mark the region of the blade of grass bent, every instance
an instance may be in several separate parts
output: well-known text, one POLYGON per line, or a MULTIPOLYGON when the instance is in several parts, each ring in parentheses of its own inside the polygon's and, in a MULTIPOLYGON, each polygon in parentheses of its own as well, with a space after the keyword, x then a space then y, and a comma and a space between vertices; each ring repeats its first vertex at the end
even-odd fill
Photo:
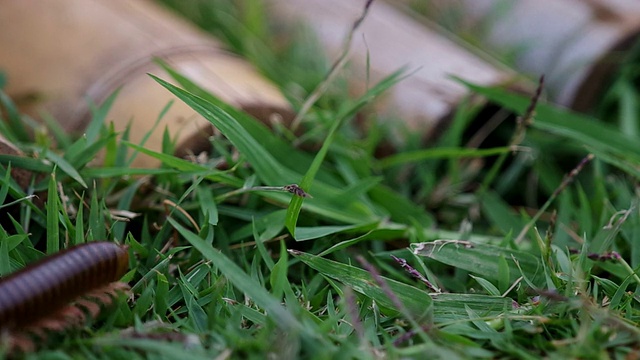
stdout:
POLYGON ((86 183, 82 177, 74 167, 62 157, 52 151, 48 151, 45 155, 47 159, 56 164, 56 167, 68 175, 86 189, 88 187, 86 183))
POLYGON ((156 81, 204 117, 210 122, 245 156, 254 168, 257 174, 264 183, 270 185, 277 185, 295 182, 297 180, 295 174, 290 170, 285 168, 252 137, 244 130, 240 124, 222 109, 167 82, 152 75, 149 75, 156 81))
POLYGON ((479 275, 487 279, 497 281, 500 275, 499 258, 503 257, 507 262, 509 270, 509 279, 513 282, 523 274, 537 285, 543 284, 544 280, 543 269, 537 257, 528 252, 489 245, 456 240, 435 240, 437 241, 412 244, 410 246, 414 254, 430 258, 435 260, 479 275))
MULTIPOLYGON (((283 166, 254 139, 244 131, 241 126, 222 109, 212 104, 200 101, 192 95, 154 76, 149 75, 155 80, 203 116, 222 132, 240 152, 246 156, 260 178, 264 183, 272 185, 298 182, 299 176, 283 166)), ((341 121, 335 121, 322 147, 314 159, 306 174, 302 179, 300 186, 304 191, 308 192, 312 181, 319 169, 332 141, 336 131, 340 125, 341 121)), ((303 198, 294 195, 290 201, 285 222, 287 228, 295 239, 295 226, 302 207, 303 198)))
MULTIPOLYGON (((381 287, 377 285, 371 274, 367 271, 356 267, 325 259, 321 257, 289 249, 289 253, 320 273, 328 277, 336 280, 352 288, 357 292, 369 297, 374 300, 383 307, 395 311, 400 311, 399 309, 395 309, 393 303, 381 287)), ((432 300, 428 293, 413 286, 402 283, 388 278, 384 278, 393 292, 416 320, 424 318, 429 311, 432 304, 432 300)))
MULTIPOLYGON (((313 157, 306 153, 300 151, 287 142, 276 136, 269 127, 244 112, 237 109, 221 100, 209 92, 199 86, 187 78, 183 76, 161 61, 157 61, 162 68, 183 88, 187 91, 213 104, 229 114, 233 118, 244 128, 249 135, 256 139, 260 139, 260 144, 274 157, 283 165, 297 172, 301 173, 307 169, 306 165, 312 161, 313 157)), ((328 172, 323 172, 317 175, 322 175, 322 180, 331 184, 335 184, 335 179, 328 176, 328 172)))
MULTIPOLYGON (((156 81, 213 124, 247 159, 262 182, 268 185, 285 185, 297 182, 302 176, 298 173, 283 165, 271 154, 232 117, 219 107, 205 100, 152 75, 149 75, 156 81)), ((350 207, 348 203, 342 203, 332 202, 331 199, 341 198, 342 189, 319 182, 315 184, 319 192, 313 199, 314 209, 310 205, 309 209, 328 217, 339 221, 356 223, 373 221, 377 219, 369 209, 354 206, 350 207)), ((139 147, 128 145, 140 151, 145 152, 139 147)))

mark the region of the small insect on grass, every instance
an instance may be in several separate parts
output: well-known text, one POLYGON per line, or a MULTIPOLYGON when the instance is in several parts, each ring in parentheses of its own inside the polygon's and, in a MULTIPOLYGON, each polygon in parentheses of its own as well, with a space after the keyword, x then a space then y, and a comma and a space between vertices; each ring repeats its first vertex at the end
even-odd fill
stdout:
POLYGON ((306 192, 296 184, 292 184, 282 187, 282 189, 291 193, 297 196, 305 198, 312 198, 312 196, 306 192))
POLYGON ((283 191, 288 192, 297 196, 305 198, 313 198, 310 194, 304 191, 299 185, 295 184, 289 184, 291 185, 280 186, 282 187, 272 186, 259 186, 251 188, 251 190, 260 191, 283 191))
POLYGON ((287 192, 303 198, 314 198, 310 194, 304 191, 299 185, 295 184, 289 184, 291 185, 279 186, 261 186, 245 187, 234 190, 221 195, 217 196, 215 200, 220 202, 232 196, 236 196, 242 194, 259 191, 287 192))

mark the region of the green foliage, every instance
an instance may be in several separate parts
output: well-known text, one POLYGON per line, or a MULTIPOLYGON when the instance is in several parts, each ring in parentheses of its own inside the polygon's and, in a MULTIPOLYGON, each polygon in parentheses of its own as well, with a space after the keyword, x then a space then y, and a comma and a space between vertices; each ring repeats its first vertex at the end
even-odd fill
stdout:
MULTIPOLYGON (((399 78, 396 73, 361 96, 349 99, 339 86, 323 96, 303 123, 310 132, 302 139, 270 128, 221 101, 163 63, 171 79, 153 78, 219 129, 209 158, 199 163, 173 156, 173 135, 165 133, 163 151, 152 151, 128 140, 129 129, 117 134, 104 120, 117 93, 96 108, 86 135, 76 140, 63 133, 52 120, 46 123, 57 147, 25 137, 31 130, 4 92, 1 133, 35 158, 0 156, 0 212, 0 274, 5 275, 68 245, 105 238, 130 245, 130 270, 122 279, 131 285, 131 297, 122 296, 102 316, 81 329, 51 337, 32 358, 185 358, 312 358, 316 359, 351 358, 561 358, 626 357, 640 346, 639 268, 640 264, 640 218, 636 188, 640 148, 625 132, 631 127, 627 118, 616 127, 542 103, 518 150, 512 154, 507 142, 481 148, 465 148, 466 130, 480 110, 468 101, 459 106, 450 126, 433 147, 425 148, 409 135, 393 155, 376 159, 374 149, 388 138, 382 121, 370 113, 371 131, 363 135, 350 120, 399 78), (29 189, 20 189, 9 175, 12 168, 25 168, 38 173, 29 189), (129 169, 135 156, 153 157, 163 163, 159 169, 129 169), (596 158, 561 188, 564 178, 588 152, 596 158), (507 155, 486 192, 478 193, 497 157, 507 155), (298 183, 314 197, 303 199, 277 188, 298 183), (90 167, 88 162, 101 152, 104 167, 90 167), (315 155, 300 149, 297 145, 306 142, 317 146, 315 155), (41 204, 29 195, 47 196, 41 204), (215 166, 223 161, 228 165, 223 171, 215 166)), ((260 6, 247 1, 238 8, 226 3, 214 19, 229 26, 245 25, 241 32, 224 31, 232 47, 258 62, 255 50, 267 51, 260 67, 270 75, 282 73, 268 49, 268 25, 262 22, 260 6)), ((474 91, 520 115, 530 99, 501 90, 467 85, 474 91)), ((299 84, 316 84, 327 69, 320 66, 299 84)), ((292 77, 274 77, 284 89, 292 77)))

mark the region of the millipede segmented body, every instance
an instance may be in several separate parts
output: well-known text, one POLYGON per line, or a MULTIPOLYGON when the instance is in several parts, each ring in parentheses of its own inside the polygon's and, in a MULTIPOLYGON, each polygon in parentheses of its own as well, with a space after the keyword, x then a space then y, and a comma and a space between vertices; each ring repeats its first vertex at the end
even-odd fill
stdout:
POLYGON ((126 247, 110 242, 91 242, 67 249, 39 261, 0 280, 0 330, 21 329, 57 312, 76 299, 94 290, 119 280, 128 271, 128 252, 126 247))

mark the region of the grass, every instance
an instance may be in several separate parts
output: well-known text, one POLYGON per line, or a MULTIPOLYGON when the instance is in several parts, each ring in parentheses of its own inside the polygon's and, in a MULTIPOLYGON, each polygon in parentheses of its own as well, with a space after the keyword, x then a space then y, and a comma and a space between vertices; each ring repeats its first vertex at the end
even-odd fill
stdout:
MULTIPOLYGON (((171 136, 167 134, 162 152, 153 152, 128 141, 128 131, 116 134, 107 121, 110 101, 96 108, 86 136, 72 139, 52 125, 33 141, 10 100, 2 94, 5 121, 0 132, 36 158, 0 157, 0 200, 6 205, 0 224, 0 271, 4 275, 62 247, 97 239, 110 239, 129 244, 132 257, 125 280, 132 286, 132 298, 123 297, 90 326, 54 336, 29 358, 184 358, 186 353, 192 358, 447 358, 623 358, 634 355, 640 344, 639 311, 640 223, 637 188, 640 145, 623 131, 628 121, 603 122, 540 102, 530 123, 519 131, 516 143, 510 143, 515 127, 504 126, 480 148, 465 147, 479 109, 469 101, 460 105, 448 131, 426 150, 411 137, 389 157, 375 158, 375 150, 388 132, 376 114, 367 114, 372 130, 363 135, 352 122, 353 117, 394 82, 393 76, 358 98, 350 98, 339 78, 310 110, 301 126, 319 129, 303 141, 324 149, 316 155, 295 147, 301 140, 270 130, 172 71, 172 78, 155 80, 219 128, 222 134, 207 162, 197 163, 174 157, 171 136), (23 167, 44 175, 26 193, 8 177, 9 167, 23 167), (142 153, 162 161, 159 169, 129 169, 132 156, 142 153), (302 198, 277 188, 303 181, 310 198, 302 198), (92 167, 88 164, 98 151, 104 151, 105 167, 92 167), (44 207, 36 206, 28 195, 48 193, 44 207), (221 159, 229 163, 228 171, 214 168, 221 159), (227 155, 232 147, 243 156, 235 160, 227 155), (594 158, 586 164, 580 161, 591 153, 594 158), (292 204, 300 205, 300 212, 291 213, 292 204)), ((307 39, 275 52, 271 33, 254 2, 242 2, 239 8, 223 1, 210 22, 235 50, 250 58, 281 87, 297 108, 329 70, 329 61, 318 60, 304 73, 307 39)), ((523 117, 531 99, 501 90, 468 85, 471 90, 523 117)), ((195 6, 209 14, 206 2, 172 2, 186 13, 195 6)))

